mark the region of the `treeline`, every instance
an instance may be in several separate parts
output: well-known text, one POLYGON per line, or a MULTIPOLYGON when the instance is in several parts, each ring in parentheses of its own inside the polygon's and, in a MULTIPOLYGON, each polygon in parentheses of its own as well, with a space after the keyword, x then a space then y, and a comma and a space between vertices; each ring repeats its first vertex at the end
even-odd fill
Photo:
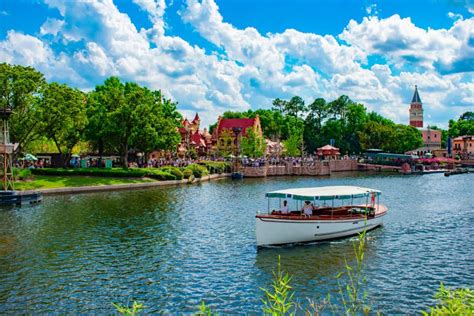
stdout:
MULTIPOLYGON (((413 127, 396 123, 374 112, 369 112, 362 104, 354 102, 345 95, 329 102, 322 98, 315 99, 311 104, 307 105, 301 97, 296 96, 288 100, 274 99, 272 109, 249 110, 245 112, 227 112, 223 113, 223 118, 252 118, 259 114, 264 136, 270 139, 283 141, 288 155, 299 156, 302 151, 308 154, 312 154, 318 148, 330 143, 333 138, 335 146, 340 148, 342 154, 357 154, 369 148, 379 148, 389 152, 401 153, 421 147, 423 143, 420 131, 413 127)), ((211 131, 215 126, 214 125, 210 127, 211 131)))
POLYGON ((115 77, 108 78, 102 85, 98 85, 93 91, 86 93, 63 84, 46 82, 44 75, 33 68, 4 63, 0 65, 0 108, 12 108, 12 115, 10 119, 10 129, 11 141, 18 144, 15 154, 27 151, 32 143, 39 140, 53 143, 62 157, 64 165, 70 160, 73 148, 81 142, 86 142, 101 155, 103 152, 121 154, 123 165, 127 166, 129 149, 134 149, 141 152, 148 152, 159 149, 174 150, 181 140, 177 130, 181 117, 176 108, 177 103, 162 96, 161 91, 154 91, 131 82, 124 83, 115 77))

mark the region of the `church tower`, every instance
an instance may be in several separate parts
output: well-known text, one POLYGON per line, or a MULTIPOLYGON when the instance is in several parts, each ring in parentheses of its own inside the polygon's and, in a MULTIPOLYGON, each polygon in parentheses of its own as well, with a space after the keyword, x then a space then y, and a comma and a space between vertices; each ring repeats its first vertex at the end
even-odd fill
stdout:
POLYGON ((415 85, 415 91, 410 105, 409 114, 410 117, 409 120, 410 125, 418 128, 422 128, 423 126, 423 112, 422 103, 417 89, 417 85, 415 85))

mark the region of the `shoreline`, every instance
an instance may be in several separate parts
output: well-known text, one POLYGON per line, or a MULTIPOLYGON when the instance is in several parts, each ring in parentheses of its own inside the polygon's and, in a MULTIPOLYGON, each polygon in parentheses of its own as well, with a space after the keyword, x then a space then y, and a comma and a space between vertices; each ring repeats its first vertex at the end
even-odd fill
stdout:
POLYGON ((137 183, 131 183, 107 185, 80 186, 43 189, 16 191, 21 195, 25 194, 40 193, 44 195, 56 195, 65 194, 82 193, 105 192, 109 191, 132 190, 144 189, 149 188, 165 186, 171 186, 187 184, 194 184, 213 180, 217 180, 231 177, 231 173, 223 173, 221 174, 213 174, 205 176, 201 178, 196 178, 190 183, 188 179, 178 180, 171 180, 137 183))

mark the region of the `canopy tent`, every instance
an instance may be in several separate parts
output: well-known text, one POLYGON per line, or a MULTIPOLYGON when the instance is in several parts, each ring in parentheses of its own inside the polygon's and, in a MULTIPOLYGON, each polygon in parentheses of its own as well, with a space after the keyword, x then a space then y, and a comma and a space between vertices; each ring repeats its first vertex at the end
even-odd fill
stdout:
POLYGON ((352 186, 327 186, 325 187, 299 188, 280 190, 266 193, 266 197, 271 198, 290 198, 296 200, 324 200, 343 199, 356 198, 369 197, 373 193, 378 196, 381 192, 374 189, 352 186))

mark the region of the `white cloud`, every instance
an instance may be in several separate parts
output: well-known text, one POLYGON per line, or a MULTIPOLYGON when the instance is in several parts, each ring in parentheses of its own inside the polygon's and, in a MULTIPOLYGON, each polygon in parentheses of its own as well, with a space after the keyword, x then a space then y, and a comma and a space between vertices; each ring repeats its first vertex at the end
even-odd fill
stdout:
POLYGON ((441 29, 437 30, 433 29, 425 30, 414 25, 410 18, 401 18, 398 14, 385 19, 374 17, 364 18, 360 24, 352 19, 340 37, 351 45, 359 48, 369 55, 374 54, 382 55, 388 58, 389 62, 394 65, 404 66, 408 64, 428 70, 437 70, 443 72, 452 72, 473 71, 474 65, 465 64, 474 54, 474 47, 469 44, 474 26, 474 18, 466 20, 458 19, 449 30, 441 29))
MULTIPOLYGON (((127 14, 120 12, 111 0, 97 1, 79 0, 66 3, 58 0, 44 0, 48 5, 59 10, 62 19, 48 18, 39 30, 40 38, 10 30, 6 39, 0 42, 0 60, 37 67, 51 80, 61 80, 88 90, 108 76, 114 75, 146 85, 152 89, 162 89, 166 96, 177 100, 184 114, 191 115, 198 111, 205 125, 213 123, 219 114, 226 110, 245 110, 251 107, 269 107, 273 98, 289 98, 294 95, 300 95, 308 102, 319 96, 330 100, 343 94, 398 122, 406 122, 414 84, 418 84, 427 115, 433 120, 430 124, 445 125, 448 118, 461 114, 474 99, 472 77, 463 71, 469 68, 469 57, 474 55, 469 42, 472 37, 473 19, 456 19, 450 29, 422 29, 413 24, 409 18, 403 19, 397 15, 384 19, 372 16, 359 22, 350 21, 346 29, 338 36, 313 34, 291 29, 278 33, 261 34, 251 26, 240 29, 225 21, 214 0, 188 0, 181 13, 183 21, 190 24, 202 37, 220 48, 218 52, 207 52, 202 48, 191 45, 180 37, 167 35, 164 19, 167 7, 164 0, 133 0, 138 7, 147 13, 152 26, 148 29, 137 29, 127 14), (366 66, 370 56, 383 56, 388 62, 366 66), (64 43, 66 49, 51 49, 53 43, 64 43)), ((377 14, 376 6, 370 6, 370 15, 377 14)))
POLYGON ((40 28, 40 34, 43 35, 50 34, 54 36, 58 35, 57 34, 64 24, 64 21, 53 18, 48 18, 43 24, 40 28))
POLYGON ((448 12, 447 16, 452 19, 455 20, 461 19, 462 21, 463 17, 461 14, 456 14, 452 12, 448 12))

